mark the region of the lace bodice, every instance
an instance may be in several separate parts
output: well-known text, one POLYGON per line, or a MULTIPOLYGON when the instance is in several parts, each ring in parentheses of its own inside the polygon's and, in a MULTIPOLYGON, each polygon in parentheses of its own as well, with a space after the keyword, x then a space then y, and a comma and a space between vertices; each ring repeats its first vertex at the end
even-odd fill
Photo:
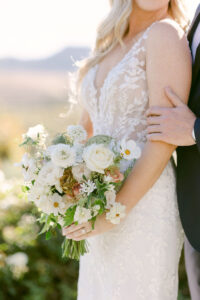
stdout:
POLYGON ((144 143, 146 140, 146 121, 145 114, 148 104, 148 94, 146 72, 146 47, 145 43, 150 27, 140 35, 133 44, 129 51, 125 55, 109 72, 106 77, 102 86, 98 92, 95 86, 95 78, 99 64, 90 69, 83 80, 82 85, 80 98, 83 105, 89 114, 93 124, 94 135, 99 134, 105 134, 110 135, 118 139, 124 138, 132 138, 139 143, 144 143))

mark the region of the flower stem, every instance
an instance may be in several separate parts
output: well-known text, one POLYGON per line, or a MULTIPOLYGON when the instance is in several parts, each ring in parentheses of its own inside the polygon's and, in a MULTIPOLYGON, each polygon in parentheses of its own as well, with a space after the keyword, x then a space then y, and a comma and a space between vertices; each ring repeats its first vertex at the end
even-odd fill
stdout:
POLYGON ((86 240, 78 241, 73 241, 75 240, 65 238, 65 239, 62 244, 62 256, 63 258, 66 257, 77 260, 81 259, 80 258, 80 256, 85 255, 83 254, 88 253, 89 249, 88 247, 88 243, 86 240))

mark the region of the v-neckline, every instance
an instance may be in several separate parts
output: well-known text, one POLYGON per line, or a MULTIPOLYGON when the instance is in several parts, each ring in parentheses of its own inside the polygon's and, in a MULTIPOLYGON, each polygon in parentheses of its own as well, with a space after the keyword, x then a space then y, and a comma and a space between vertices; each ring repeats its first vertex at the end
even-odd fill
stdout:
POLYGON ((94 71, 92 83, 95 94, 95 99, 97 103, 98 104, 99 104, 102 94, 102 92, 104 88, 111 73, 123 62, 130 53, 135 46, 144 35, 150 28, 153 24, 157 22, 158 21, 155 21, 144 30, 139 33, 133 38, 133 42, 130 48, 120 60, 108 71, 105 77, 101 86, 102 87, 97 88, 95 83, 96 79, 97 72, 99 68, 100 63, 98 63, 92 68, 94 68, 93 72, 94 71))

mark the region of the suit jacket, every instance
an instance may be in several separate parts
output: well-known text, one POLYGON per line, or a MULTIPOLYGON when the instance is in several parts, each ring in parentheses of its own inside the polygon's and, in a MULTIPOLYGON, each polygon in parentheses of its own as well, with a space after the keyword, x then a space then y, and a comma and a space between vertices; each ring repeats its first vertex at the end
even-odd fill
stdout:
MULTIPOLYGON (((196 250, 200 252, 200 138, 197 142, 197 145, 185 147, 177 147, 177 184, 178 204, 179 208, 180 216, 185 233, 190 243, 196 250)), ((195 113, 197 117, 200 117, 200 43, 197 49, 196 56, 195 60, 193 64, 192 81, 192 85, 189 100, 189 106, 194 113, 195 113)), ((192 42, 196 28, 200 22, 200 4, 197 10, 196 15, 188 35, 189 44, 192 46, 192 42)), ((198 134, 200 137, 200 127, 198 134)), ((197 134, 195 131, 195 135, 197 134)))

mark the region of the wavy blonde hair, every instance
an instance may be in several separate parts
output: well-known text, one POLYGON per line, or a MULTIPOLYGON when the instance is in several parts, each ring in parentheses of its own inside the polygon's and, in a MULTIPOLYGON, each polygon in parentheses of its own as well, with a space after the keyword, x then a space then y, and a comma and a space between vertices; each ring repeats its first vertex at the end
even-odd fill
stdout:
MULTIPOLYGON (((90 54, 88 58, 82 60, 75 63, 78 68, 76 72, 76 79, 77 87, 80 87, 80 84, 83 78, 90 68, 91 68, 101 61, 115 46, 115 45, 119 43, 123 46, 123 38, 128 31, 129 27, 129 18, 132 11, 132 0, 109 0, 111 9, 105 19, 101 22, 97 28, 97 32, 95 45, 90 54)), ((189 20, 187 16, 187 13, 185 0, 170 0, 169 5, 169 12, 173 19, 185 30, 189 24, 189 20)))

